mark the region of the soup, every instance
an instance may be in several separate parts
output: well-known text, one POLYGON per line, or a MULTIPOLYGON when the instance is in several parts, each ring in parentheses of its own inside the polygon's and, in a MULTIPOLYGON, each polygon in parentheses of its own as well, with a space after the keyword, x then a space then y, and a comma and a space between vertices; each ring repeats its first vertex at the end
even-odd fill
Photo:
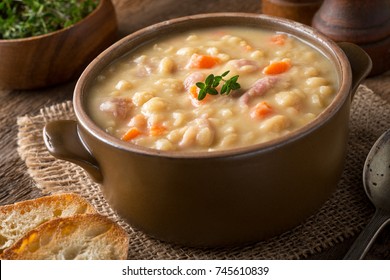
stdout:
POLYGON ((220 27, 194 30, 158 39, 140 47, 117 60, 101 72, 91 88, 88 103, 88 112, 97 125, 113 136, 128 142, 153 149, 173 151, 209 151, 230 149, 265 142, 287 134, 305 125, 317 117, 331 102, 338 88, 338 83, 334 67, 328 58, 316 49, 293 36, 288 34, 247 27, 220 27), (220 82, 209 85, 212 89, 203 99, 199 98, 203 88, 214 78, 220 82), (222 94, 224 87, 232 91, 222 94))

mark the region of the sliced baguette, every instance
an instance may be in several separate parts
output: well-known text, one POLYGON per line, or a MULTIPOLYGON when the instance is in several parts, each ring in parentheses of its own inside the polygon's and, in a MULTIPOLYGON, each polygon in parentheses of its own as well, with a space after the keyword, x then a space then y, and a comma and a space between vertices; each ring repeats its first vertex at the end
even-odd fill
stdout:
POLYGON ((77 214, 92 213, 96 213, 96 211, 90 203, 79 195, 71 193, 65 193, 63 194, 56 194, 35 199, 20 202, 10 205, 0 206, 0 253, 5 249, 10 246, 25 234, 34 228, 45 222, 54 218, 71 216, 77 214))
POLYGON ((82 259, 95 260, 111 260, 126 259, 128 254, 129 238, 126 232, 118 225, 106 217, 99 214, 86 214, 69 217, 53 219, 32 230, 13 245, 4 251, 0 257, 1 259, 16 260, 26 259, 31 260, 46 260, 50 259, 61 260, 78 260, 82 259))

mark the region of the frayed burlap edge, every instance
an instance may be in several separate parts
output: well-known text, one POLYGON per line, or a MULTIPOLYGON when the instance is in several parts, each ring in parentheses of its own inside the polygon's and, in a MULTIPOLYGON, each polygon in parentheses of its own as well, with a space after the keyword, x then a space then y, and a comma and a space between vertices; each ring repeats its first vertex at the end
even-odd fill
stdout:
POLYGON ((361 173, 365 158, 371 146, 375 141, 390 125, 390 105, 364 86, 360 86, 352 102, 351 119, 351 131, 346 166, 338 187, 332 196, 316 214, 307 219, 305 223, 281 235, 268 240, 247 246, 224 249, 209 249, 187 248, 158 241, 133 228, 115 214, 104 198, 97 184, 92 181, 80 167, 71 163, 53 158, 47 151, 43 143, 42 132, 43 126, 50 121, 60 119, 75 119, 74 112, 70 101, 41 109, 40 114, 33 116, 18 117, 18 151, 21 157, 26 163, 29 173, 43 193, 73 192, 81 195, 90 201, 98 210, 102 214, 106 215, 120 224, 130 234, 129 259, 247 259, 301 259, 322 251, 347 238, 356 234, 365 225, 372 214, 372 208, 365 196, 361 180, 361 173))

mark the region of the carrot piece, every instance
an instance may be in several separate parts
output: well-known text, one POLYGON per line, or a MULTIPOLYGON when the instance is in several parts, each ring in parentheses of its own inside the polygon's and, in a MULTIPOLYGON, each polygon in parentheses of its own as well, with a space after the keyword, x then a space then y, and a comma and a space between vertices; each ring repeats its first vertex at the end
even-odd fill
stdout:
POLYGON ((153 136, 160 136, 164 134, 167 130, 167 128, 162 125, 159 125, 157 124, 150 127, 150 135, 153 136))
POLYGON ((251 113, 251 117, 257 119, 262 119, 271 114, 273 111, 272 107, 267 103, 268 102, 263 101, 261 102, 260 102, 255 106, 253 111, 251 113))
POLYGON ((205 55, 201 55, 194 53, 191 57, 189 62, 188 65, 189 68, 211 68, 213 67, 220 62, 219 58, 213 56, 205 55))
POLYGON ((288 59, 280 61, 272 62, 267 66, 264 68, 263 73, 269 75, 274 75, 283 73, 289 70, 291 66, 291 63, 288 59))
POLYGON ((253 47, 250 45, 244 45, 244 50, 247 51, 253 51, 253 47))
POLYGON ((287 37, 287 35, 285 34, 275 34, 277 35, 273 35, 270 40, 271 40, 271 42, 277 45, 282 46, 285 44, 287 37))
POLYGON ((135 127, 131 127, 121 138, 121 140, 128 141, 129 141, 135 138, 141 134, 143 133, 139 130, 139 129, 135 127))
POLYGON ((202 104, 206 103, 209 100, 211 96, 210 95, 206 95, 204 99, 200 100, 198 100, 198 97, 199 89, 196 85, 192 85, 189 89, 189 92, 188 90, 191 100, 192 104, 197 107, 202 104))
POLYGON ((192 98, 197 99, 198 97, 198 87, 196 85, 192 85, 189 90, 189 92, 192 98))

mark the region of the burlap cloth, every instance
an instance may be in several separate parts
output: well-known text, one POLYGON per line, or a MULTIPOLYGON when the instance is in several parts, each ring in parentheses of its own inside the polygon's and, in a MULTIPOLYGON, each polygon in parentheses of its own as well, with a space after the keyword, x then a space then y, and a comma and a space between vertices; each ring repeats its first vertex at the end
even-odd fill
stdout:
POLYGON ((330 247, 346 238, 357 234, 369 220, 373 213, 373 208, 368 201, 364 193, 362 185, 362 170, 366 155, 375 141, 386 129, 390 128, 390 104, 376 95, 367 86, 360 86, 352 102, 349 149, 345 169, 337 189, 333 195, 316 214, 307 219, 305 223, 281 235, 268 240, 247 246, 221 249, 209 249, 187 248, 158 241, 133 228, 116 215, 104 199, 98 185, 92 181, 80 167, 71 163, 53 158, 47 151, 43 143, 42 130, 44 124, 52 120, 61 119, 75 119, 71 101, 42 109, 36 116, 24 116, 18 118, 18 152, 27 165, 29 173, 36 183, 37 187, 45 193, 72 192, 78 193, 87 199, 97 208, 99 212, 110 217, 126 229, 130 236, 129 252, 128 259, 297 259, 304 258, 330 247))

